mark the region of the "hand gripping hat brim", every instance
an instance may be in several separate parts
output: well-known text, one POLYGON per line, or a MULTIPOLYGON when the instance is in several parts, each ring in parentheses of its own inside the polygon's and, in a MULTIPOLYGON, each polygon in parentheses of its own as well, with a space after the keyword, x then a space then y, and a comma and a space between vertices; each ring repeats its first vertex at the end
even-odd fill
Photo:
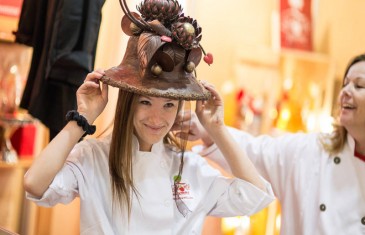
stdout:
MULTIPOLYGON (((207 100, 210 96, 210 92, 205 89, 195 77, 196 74, 195 69, 202 57, 202 51, 197 42, 193 40, 189 45, 185 44, 173 39, 174 32, 172 32, 156 19, 151 22, 147 22, 138 17, 137 13, 132 14, 127 12, 122 21, 122 30, 130 36, 124 57, 120 65, 111 68, 107 70, 101 80, 104 83, 124 90, 142 95, 187 100, 207 100), (136 29, 136 23, 141 29, 137 32, 130 32, 131 25, 136 29), (144 28, 147 25, 154 27, 154 30, 150 28, 144 28), (137 23, 143 21, 144 26, 137 23), (131 16, 136 18, 130 18, 131 16)), ((170 22, 169 25, 173 25, 180 32, 182 27, 181 24, 175 24, 170 22)), ((176 4, 175 0, 163 0, 171 3, 176 4)), ((200 33, 201 29, 194 25, 198 32, 200 33)), ((122 6, 123 11, 125 6, 122 6)))

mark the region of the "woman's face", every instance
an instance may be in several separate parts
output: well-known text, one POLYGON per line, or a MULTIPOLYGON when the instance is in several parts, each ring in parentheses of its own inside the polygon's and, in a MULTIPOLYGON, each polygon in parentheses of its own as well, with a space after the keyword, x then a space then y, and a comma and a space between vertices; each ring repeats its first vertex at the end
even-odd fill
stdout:
POLYGON ((136 135, 138 139, 140 147, 140 151, 150 151, 153 144, 154 144, 162 140, 164 137, 170 130, 175 121, 178 109, 179 101, 166 98, 160 98, 145 96, 140 96, 138 99, 134 117, 133 120, 136 135))
POLYGON ((355 64, 350 68, 344 81, 344 84, 340 94, 340 101, 341 107, 340 118, 340 122, 348 131, 355 130, 365 130, 365 61, 362 61, 355 64))

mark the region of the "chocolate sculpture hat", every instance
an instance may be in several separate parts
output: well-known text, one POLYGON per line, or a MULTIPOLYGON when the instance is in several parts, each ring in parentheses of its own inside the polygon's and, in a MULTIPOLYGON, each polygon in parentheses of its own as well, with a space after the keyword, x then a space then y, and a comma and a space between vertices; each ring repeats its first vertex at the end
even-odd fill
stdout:
POLYGON ((127 91, 143 95, 188 100, 204 100, 209 98, 210 94, 200 83, 196 78, 196 69, 204 53, 204 59, 208 64, 212 63, 213 58, 210 53, 206 54, 200 44, 201 36, 201 29, 198 25, 196 20, 184 15, 181 7, 177 0, 144 0, 137 8, 141 15, 135 12, 130 12, 128 8, 125 0, 119 0, 123 11, 125 14, 122 20, 122 28, 123 32, 130 36, 124 57, 120 65, 111 68, 105 71, 105 75, 101 80, 106 84, 123 89, 127 91))

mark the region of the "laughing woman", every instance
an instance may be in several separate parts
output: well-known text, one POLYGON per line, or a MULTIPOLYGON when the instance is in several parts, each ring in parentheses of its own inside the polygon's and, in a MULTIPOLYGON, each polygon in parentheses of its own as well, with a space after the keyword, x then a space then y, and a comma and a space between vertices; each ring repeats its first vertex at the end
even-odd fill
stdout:
MULTIPOLYGON (((230 132, 240 145, 241 151, 249 156, 259 171, 271 184, 274 192, 281 204, 281 235, 301 234, 306 235, 319 234, 323 235, 342 234, 360 235, 365 234, 365 53, 353 58, 349 63, 344 75, 342 88, 339 95, 339 116, 334 126, 334 130, 331 134, 317 133, 291 133, 276 137, 265 135, 255 137, 245 132, 230 127, 230 132)), ((193 117, 188 124, 195 136, 190 135, 191 141, 201 137, 206 146, 201 154, 219 163, 229 172, 229 167, 219 152, 214 142, 199 124, 194 115, 187 115, 183 120, 188 120, 193 117)))

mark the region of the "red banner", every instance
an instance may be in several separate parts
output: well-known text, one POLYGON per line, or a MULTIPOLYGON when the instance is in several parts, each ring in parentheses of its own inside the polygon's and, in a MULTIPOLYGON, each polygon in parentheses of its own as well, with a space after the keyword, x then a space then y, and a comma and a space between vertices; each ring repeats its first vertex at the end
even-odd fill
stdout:
POLYGON ((19 18, 21 10, 21 8, 23 0, 0 0, 0 16, 5 16, 19 18))
POLYGON ((312 25, 311 4, 311 0, 280 0, 280 25, 281 47, 284 48, 289 48, 305 50, 312 50, 312 25))

